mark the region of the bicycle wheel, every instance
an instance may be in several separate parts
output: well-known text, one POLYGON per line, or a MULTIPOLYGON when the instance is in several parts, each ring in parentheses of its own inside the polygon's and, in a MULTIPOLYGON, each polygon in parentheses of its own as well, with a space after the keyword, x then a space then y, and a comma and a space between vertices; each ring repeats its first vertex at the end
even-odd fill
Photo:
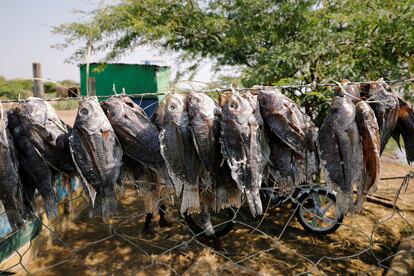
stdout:
POLYGON ((298 200, 299 208, 297 209, 296 216, 299 222, 305 230, 313 234, 322 235, 333 233, 339 228, 343 220, 343 215, 338 213, 336 207, 336 196, 332 193, 327 192, 329 191, 318 189, 320 190, 312 190, 300 196, 298 200))

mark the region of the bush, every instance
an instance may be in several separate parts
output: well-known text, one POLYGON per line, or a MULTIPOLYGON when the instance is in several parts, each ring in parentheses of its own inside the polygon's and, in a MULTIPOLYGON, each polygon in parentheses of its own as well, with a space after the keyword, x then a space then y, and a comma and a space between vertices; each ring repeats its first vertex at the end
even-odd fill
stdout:
POLYGON ((80 103, 76 100, 67 100, 63 101, 58 101, 52 104, 53 107, 57 110, 70 110, 77 109, 79 104, 80 103))

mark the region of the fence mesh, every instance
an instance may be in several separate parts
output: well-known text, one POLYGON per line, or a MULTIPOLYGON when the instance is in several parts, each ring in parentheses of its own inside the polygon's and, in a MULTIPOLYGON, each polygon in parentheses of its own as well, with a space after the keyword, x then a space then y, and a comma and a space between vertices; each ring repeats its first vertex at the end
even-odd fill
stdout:
MULTIPOLYGON (((39 231, 50 238, 37 240, 35 246, 32 238, 26 245, 10 243, 10 237, 18 233, 10 233, 2 239, 14 252, 14 257, 4 261, 1 267, 1 273, 44 274, 79 273, 86 274, 120 274, 156 273, 177 274, 208 272, 236 274, 291 274, 295 275, 312 274, 349 273, 381 273, 390 269, 390 263, 395 256, 410 253, 404 250, 398 250, 398 243, 403 237, 411 235, 414 231, 411 222, 414 216, 411 195, 414 191, 408 184, 413 177, 409 166, 403 166, 392 161, 386 161, 381 170, 382 178, 379 191, 374 195, 368 196, 362 213, 346 217, 337 232, 327 235, 315 236, 308 233, 300 226, 295 217, 295 213, 301 208, 313 212, 292 196, 287 204, 276 206, 269 202, 264 202, 265 210, 264 214, 258 218, 252 218, 247 207, 225 209, 217 214, 212 214, 213 227, 219 231, 232 223, 233 229, 227 234, 217 238, 206 237, 204 231, 196 232, 180 213, 170 195, 163 195, 159 202, 168 204, 165 213, 171 224, 164 227, 157 227, 158 216, 154 216, 152 224, 156 227, 148 233, 142 231, 146 215, 144 203, 138 182, 126 181, 124 193, 119 194, 119 214, 105 223, 100 218, 90 219, 86 209, 63 226, 59 226, 58 220, 47 223, 37 214, 32 232, 39 231), (403 177, 395 176, 396 171, 407 173, 403 177), (31 252, 35 252, 35 258, 30 257, 31 252)), ((87 198, 82 192, 79 196, 66 198, 61 204, 70 209, 71 203, 82 201, 86 204, 87 198)), ((224 92, 212 89, 202 92, 224 92)), ((296 85, 287 88, 302 88, 296 85)), ((405 84, 407 79, 398 83, 405 84)))
MULTIPOLYGON (((2 268, 2 273, 16 271, 29 274, 58 273, 68 272, 96 274, 119 273, 128 273, 135 274, 139 272, 179 274, 204 271, 256 274, 256 273, 323 274, 343 271, 377 273, 387 270, 393 257, 408 252, 395 250, 400 237, 412 233, 412 210, 407 203, 411 197, 404 193, 413 174, 409 173, 401 179, 386 179, 382 181, 383 187, 377 196, 380 201, 367 202, 362 213, 345 219, 336 233, 319 237, 309 234, 299 226, 294 217, 295 211, 304 206, 295 198, 291 198, 292 203, 276 207, 265 203, 266 211, 262 217, 254 220, 245 207, 213 215, 212 221, 216 231, 229 223, 234 223, 234 227, 228 234, 216 239, 206 237, 203 232, 196 233, 190 228, 169 197, 160 198, 162 202, 170 201, 165 213, 172 222, 170 226, 163 228, 154 228, 152 233, 142 233, 145 214, 142 198, 136 189, 136 185, 131 181, 125 183, 125 191, 120 197, 120 213, 104 223, 100 218, 89 219, 86 209, 62 230, 44 223, 40 218, 36 219, 43 232, 51 236, 48 243, 35 245, 39 251, 35 259, 25 258, 32 248, 32 243, 21 248, 10 245, 18 257, 7 267, 2 268), (381 200, 391 202, 391 207, 381 206, 381 200), (404 199, 400 206, 398 199, 403 195, 404 199), (391 188, 395 193, 393 197, 389 197, 391 188)), ((85 195, 70 200, 86 200, 85 195)))

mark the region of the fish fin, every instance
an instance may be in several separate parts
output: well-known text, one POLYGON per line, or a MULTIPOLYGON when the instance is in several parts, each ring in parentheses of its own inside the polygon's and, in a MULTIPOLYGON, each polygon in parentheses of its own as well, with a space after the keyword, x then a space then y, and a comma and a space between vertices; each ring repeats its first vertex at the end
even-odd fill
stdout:
POLYGON ((251 191, 250 190, 246 190, 245 193, 250 210, 254 218, 255 217, 261 215, 263 212, 262 202, 261 201, 259 191, 260 190, 256 189, 251 191))
POLYGON ((183 214, 187 211, 189 214, 197 212, 200 212, 200 199, 199 194, 198 185, 184 185, 183 190, 181 205, 181 209, 180 210, 181 214, 183 214))
POLYGON ((96 195, 95 203, 94 204, 93 209, 93 213, 94 217, 97 216, 102 216, 103 220, 105 221, 112 216, 117 214, 117 200, 114 194, 106 195, 102 194, 102 192, 98 191, 96 195))

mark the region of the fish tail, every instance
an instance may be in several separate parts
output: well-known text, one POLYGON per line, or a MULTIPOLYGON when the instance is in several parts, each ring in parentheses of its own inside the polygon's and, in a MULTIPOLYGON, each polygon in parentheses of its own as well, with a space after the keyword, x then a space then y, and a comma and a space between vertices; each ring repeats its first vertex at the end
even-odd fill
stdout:
POLYGON ((53 219, 57 217, 58 215, 57 201, 55 196, 54 195, 50 195, 46 197, 43 197, 44 206, 48 219, 53 219))
POLYGON ((114 193, 105 194, 100 191, 98 191, 96 195, 96 196, 93 208, 93 216, 102 216, 104 220, 108 219, 109 217, 114 215, 117 214, 117 200, 114 193))
POLYGON ((200 210, 200 200, 198 187, 195 185, 185 185, 183 191, 180 213, 183 214, 187 211, 189 213, 199 212, 200 210))
POLYGON ((6 210, 6 214, 10 225, 13 230, 17 230, 23 227, 24 225, 25 224, 23 219, 22 218, 21 214, 18 210, 14 209, 12 210, 6 210))
POLYGON ((254 218, 255 217, 261 215, 263 212, 262 203, 260 197, 258 188, 254 190, 246 190, 245 193, 248 203, 250 210, 254 218))

